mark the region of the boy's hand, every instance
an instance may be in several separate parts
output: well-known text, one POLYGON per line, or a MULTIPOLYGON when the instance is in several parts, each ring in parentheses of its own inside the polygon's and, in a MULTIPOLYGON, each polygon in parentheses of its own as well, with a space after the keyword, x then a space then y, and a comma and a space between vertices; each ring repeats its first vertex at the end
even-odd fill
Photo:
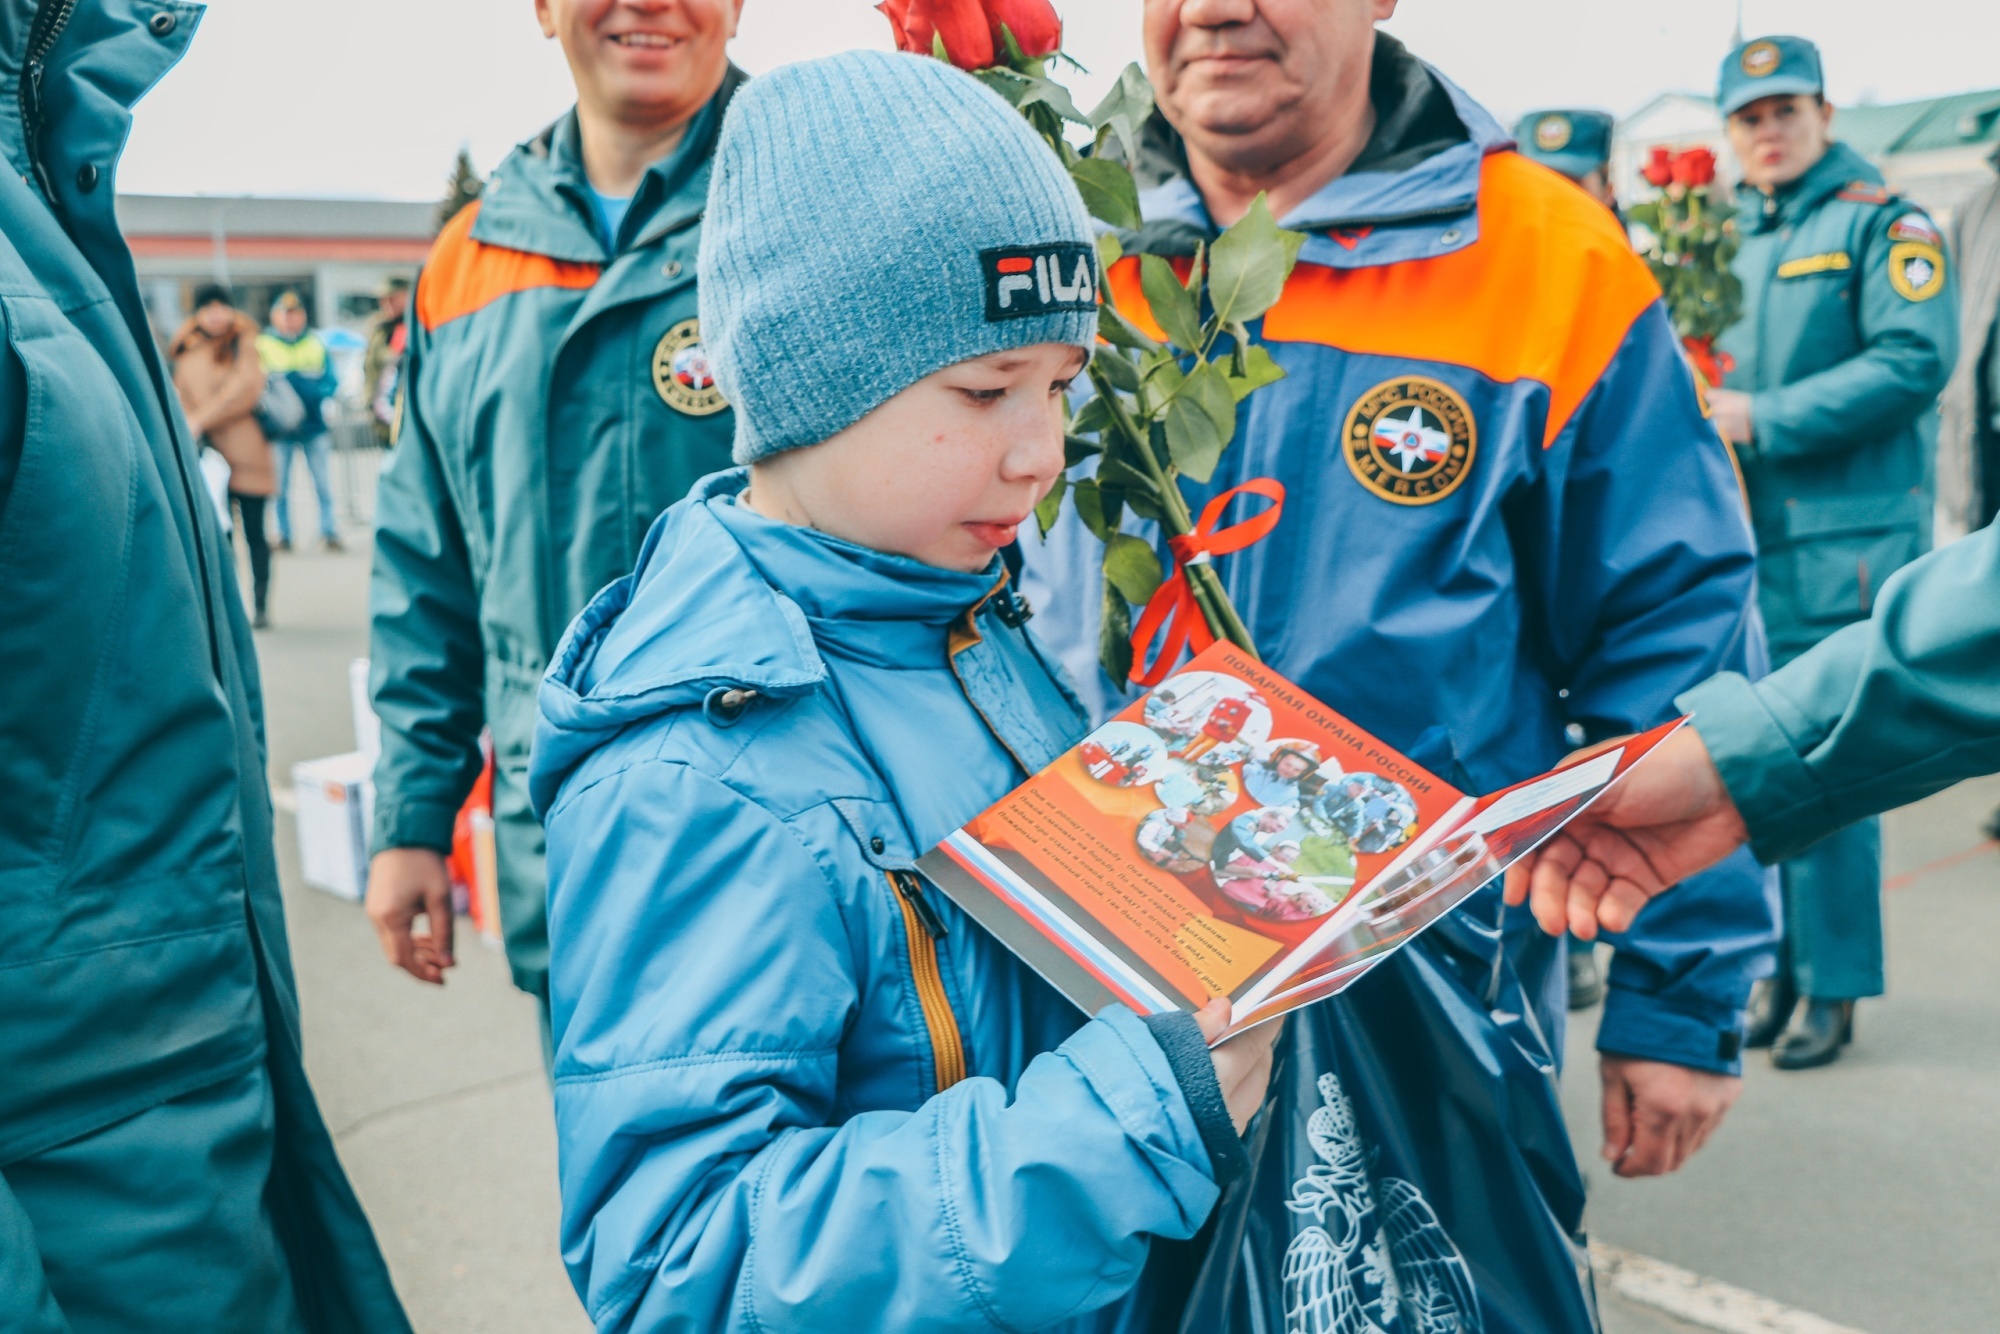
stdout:
MULTIPOLYGON (((1262 1105, 1272 1070, 1274 1045, 1281 1025, 1275 1021, 1262 1024, 1210 1050, 1218 1081, 1233 1124, 1239 1137, 1262 1105)), ((1206 1039, 1211 1042, 1229 1027, 1232 1006, 1226 997, 1216 997, 1193 1015, 1206 1039)))
POLYGON ((444 856, 429 848, 407 847, 384 849, 371 860, 365 904, 366 915, 375 924, 387 959, 420 981, 443 985, 444 970, 453 966, 453 912, 449 874, 444 856), (413 927, 419 914, 427 918, 428 932, 418 934, 413 927))

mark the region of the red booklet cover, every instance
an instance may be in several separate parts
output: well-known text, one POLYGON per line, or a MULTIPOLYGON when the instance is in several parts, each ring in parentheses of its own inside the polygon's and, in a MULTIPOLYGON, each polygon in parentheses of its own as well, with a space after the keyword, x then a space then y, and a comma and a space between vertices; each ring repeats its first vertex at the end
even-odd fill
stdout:
POLYGON ((1214 645, 926 855, 919 868, 955 902, 1089 1013, 1116 999, 1143 1014, 1197 1009, 1218 994, 1233 1001, 1235 1032, 1343 989, 1563 826, 1681 724, 1678 720, 1499 792, 1468 798, 1230 644, 1214 645))

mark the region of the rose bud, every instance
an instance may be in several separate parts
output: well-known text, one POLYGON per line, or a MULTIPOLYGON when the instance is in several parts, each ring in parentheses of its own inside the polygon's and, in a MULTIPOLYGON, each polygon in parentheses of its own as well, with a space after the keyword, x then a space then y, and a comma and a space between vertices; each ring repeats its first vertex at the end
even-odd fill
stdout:
POLYGON ((1651 151, 1649 160, 1641 172, 1642 177, 1653 186, 1663 188, 1673 179, 1672 156, 1670 149, 1664 146, 1655 146, 1651 151))
POLYGON ((1052 55, 1061 49, 1062 22, 1049 0, 983 0, 991 28, 992 41, 996 53, 1005 53, 1006 46, 1001 34, 1003 24, 1025 56, 1034 59, 1052 55))
POLYGON ((994 41, 987 16, 978 0, 883 0, 876 7, 890 20, 899 50, 926 55, 934 54, 936 39, 941 39, 948 60, 958 67, 969 71, 991 67, 996 63, 994 41))

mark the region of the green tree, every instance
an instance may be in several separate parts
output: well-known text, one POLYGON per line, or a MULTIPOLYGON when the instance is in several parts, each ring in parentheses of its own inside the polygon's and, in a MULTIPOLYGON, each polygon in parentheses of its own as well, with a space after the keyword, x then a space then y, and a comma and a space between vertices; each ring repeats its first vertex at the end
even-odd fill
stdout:
POLYGON ((437 225, 440 230, 467 206, 479 198, 483 190, 484 181, 476 170, 467 148, 461 146, 448 178, 447 192, 440 202, 436 217, 437 225))

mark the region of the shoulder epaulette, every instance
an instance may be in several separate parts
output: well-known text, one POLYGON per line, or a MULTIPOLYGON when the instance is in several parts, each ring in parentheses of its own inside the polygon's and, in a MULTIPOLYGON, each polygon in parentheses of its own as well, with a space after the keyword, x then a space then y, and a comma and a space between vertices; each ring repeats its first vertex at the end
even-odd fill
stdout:
POLYGON ((1884 187, 1865 181, 1856 181, 1850 183, 1836 194, 1836 198, 1845 201, 1878 205, 1890 203, 1894 195, 1884 187))

